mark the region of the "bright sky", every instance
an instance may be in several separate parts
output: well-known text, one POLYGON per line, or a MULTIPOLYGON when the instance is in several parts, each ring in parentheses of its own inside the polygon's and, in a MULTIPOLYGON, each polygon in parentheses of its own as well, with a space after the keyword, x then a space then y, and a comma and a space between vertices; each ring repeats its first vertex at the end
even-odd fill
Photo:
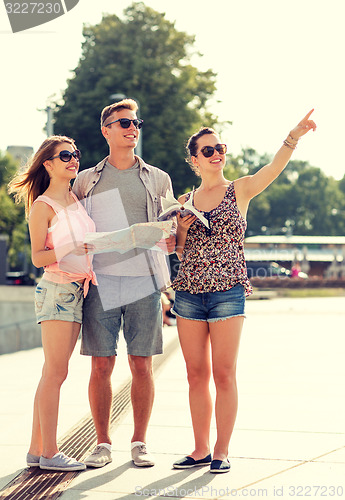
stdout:
MULTIPOLYGON (((294 158, 309 161, 312 165, 322 168, 325 173, 339 179, 345 174, 345 162, 343 157, 344 129, 342 122, 345 111, 345 72, 343 67, 345 43, 345 4, 344 0, 250 0, 214 0, 208 3, 197 0, 145 0, 146 4, 161 12, 166 12, 167 19, 176 22, 176 28, 196 36, 195 48, 203 54, 203 58, 192 60, 201 70, 210 68, 218 74, 216 99, 209 108, 222 119, 234 122, 222 135, 222 140, 228 144, 228 149, 237 155, 244 146, 251 146, 260 153, 275 153, 290 130, 311 108, 315 108, 314 117, 319 129, 302 139, 294 158)), ((78 5, 67 14, 44 25, 12 35, 3 1, 0 5, 1 94, 0 99, 0 149, 5 150, 8 145, 28 145, 37 148, 44 138, 45 114, 37 110, 45 108, 51 96, 60 96, 66 85, 66 81, 77 64, 81 53, 83 23, 97 24, 104 13, 115 13, 121 16, 124 8, 131 4, 131 0, 79 0, 78 5)))

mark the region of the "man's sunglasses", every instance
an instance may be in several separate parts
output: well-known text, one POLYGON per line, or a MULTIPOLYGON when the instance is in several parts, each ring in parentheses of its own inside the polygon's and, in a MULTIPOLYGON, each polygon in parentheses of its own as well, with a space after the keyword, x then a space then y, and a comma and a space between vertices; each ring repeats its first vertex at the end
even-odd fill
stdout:
POLYGON ((131 120, 127 118, 121 118, 104 125, 104 126, 108 127, 112 124, 118 122, 120 122, 120 126, 125 129, 129 128, 132 121, 135 128, 140 129, 141 129, 143 124, 143 120, 139 119, 135 119, 131 120))
POLYGON ((81 157, 81 153, 77 148, 75 151, 71 152, 67 150, 64 150, 62 151, 56 156, 49 158, 49 160, 52 160, 56 158, 60 158, 60 160, 67 163, 67 162, 71 161, 72 157, 73 157, 78 161, 79 161, 81 157))
POLYGON ((215 147, 211 146, 204 146, 196 156, 201 152, 205 158, 209 158, 213 156, 215 150, 220 154, 226 154, 227 150, 227 148, 226 144, 217 144, 215 147))

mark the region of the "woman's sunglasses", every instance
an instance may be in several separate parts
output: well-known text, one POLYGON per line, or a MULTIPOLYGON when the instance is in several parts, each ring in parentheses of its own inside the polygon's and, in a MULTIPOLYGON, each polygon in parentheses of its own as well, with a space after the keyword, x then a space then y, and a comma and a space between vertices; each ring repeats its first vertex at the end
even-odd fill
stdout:
POLYGON ((81 152, 77 149, 75 151, 71 152, 67 150, 64 150, 62 151, 56 156, 49 158, 49 160, 52 160, 56 158, 60 158, 60 160, 67 163, 67 162, 71 161, 72 157, 73 157, 78 161, 80 161, 81 156, 81 152))
POLYGON ((126 118, 121 118, 111 122, 104 126, 108 127, 112 124, 118 122, 120 122, 120 126, 125 129, 129 128, 130 125, 132 121, 136 129, 141 129, 143 124, 143 120, 139 119, 133 119, 133 120, 126 118))
POLYGON ((213 156, 215 150, 220 154, 226 154, 227 150, 227 148, 226 144, 217 144, 215 147, 211 146, 204 146, 196 156, 201 152, 205 158, 209 158, 213 156))

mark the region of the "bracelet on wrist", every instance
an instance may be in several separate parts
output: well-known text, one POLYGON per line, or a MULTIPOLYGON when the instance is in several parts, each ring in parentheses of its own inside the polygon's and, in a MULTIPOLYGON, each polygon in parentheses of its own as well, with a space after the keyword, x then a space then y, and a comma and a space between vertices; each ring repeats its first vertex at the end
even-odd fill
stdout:
POLYGON ((283 145, 284 145, 289 148, 293 150, 295 150, 297 148, 297 144, 293 144, 289 142, 286 139, 284 142, 283 140, 283 145))
POLYGON ((289 133, 287 140, 290 138, 291 142, 295 144, 297 144, 299 140, 299 138, 296 139, 292 137, 291 133, 289 133))

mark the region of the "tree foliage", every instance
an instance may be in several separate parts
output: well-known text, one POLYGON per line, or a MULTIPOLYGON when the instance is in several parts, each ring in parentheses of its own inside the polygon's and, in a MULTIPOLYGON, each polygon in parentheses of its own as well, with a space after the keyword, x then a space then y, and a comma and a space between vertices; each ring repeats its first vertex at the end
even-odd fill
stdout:
MULTIPOLYGON (((194 51, 194 37, 178 30, 164 15, 139 2, 128 7, 121 18, 116 15, 106 15, 99 24, 84 26, 84 39, 81 58, 64 93, 62 104, 57 105, 55 116, 55 132, 73 136, 82 152, 82 168, 88 168, 99 162, 108 152, 107 144, 100 132, 99 116, 103 107, 118 99, 112 98, 115 93, 136 99, 140 105, 140 116, 144 119, 143 136, 143 157, 146 161, 163 169, 171 175, 176 196, 199 182, 184 160, 186 139, 202 125, 213 127, 217 119, 207 111, 207 103, 215 91, 215 75, 211 70, 200 71, 190 63, 194 51)), ((327 177, 321 170, 301 161, 291 161, 285 170, 273 184, 251 202, 248 214, 248 234, 277 234, 289 232, 308 235, 345 235, 345 177, 340 181, 327 177)), ((252 174, 272 159, 267 154, 259 155, 253 148, 246 148, 239 156, 229 158, 225 171, 227 178, 236 178, 243 175, 252 174)))
POLYGON ((57 107, 55 115, 55 132, 70 135, 75 139, 83 154, 82 168, 88 168, 99 162, 107 153, 107 145, 100 131, 99 119, 102 108, 117 99, 112 99, 110 95, 123 94, 138 101, 140 105, 140 116, 144 119, 143 136, 143 157, 146 161, 168 172, 172 178, 176 194, 180 194, 186 187, 195 184, 195 177, 184 161, 184 146, 187 138, 202 125, 212 126, 216 120, 206 109, 207 100, 212 96, 215 90, 215 74, 210 70, 201 72, 190 63, 193 52, 194 37, 177 30, 172 22, 165 20, 165 16, 140 2, 133 4, 125 10, 122 19, 115 15, 105 15, 99 25, 85 26, 83 33, 85 39, 82 49, 82 55, 63 97, 63 104, 57 107))
POLYGON ((7 185, 18 169, 18 163, 9 155, 0 152, 0 234, 8 236, 8 250, 9 264, 11 268, 21 268, 22 256, 29 250, 25 248, 26 235, 27 233, 27 225, 25 219, 25 211, 23 205, 16 205, 12 197, 7 193, 7 185))
POLYGON ((12 156, 7 153, 2 153, 0 150, 0 186, 2 186, 7 185, 9 181, 10 181, 17 171, 19 166, 17 162, 14 160, 12 156))

